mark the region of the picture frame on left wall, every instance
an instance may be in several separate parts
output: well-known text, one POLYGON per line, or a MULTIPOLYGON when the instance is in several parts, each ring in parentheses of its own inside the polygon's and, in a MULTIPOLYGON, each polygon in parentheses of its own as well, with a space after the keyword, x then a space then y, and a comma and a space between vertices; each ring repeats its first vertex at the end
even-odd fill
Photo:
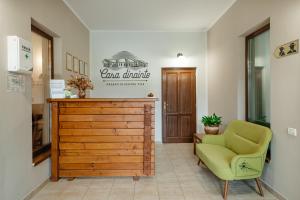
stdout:
POLYGON ((71 71, 73 70, 73 56, 69 53, 67 51, 66 56, 66 70, 71 71))
POLYGON ((79 71, 79 59, 77 57, 73 57, 73 72, 78 73, 79 71))
POLYGON ((79 72, 82 76, 83 75, 85 74, 85 70, 84 67, 85 69, 84 62, 84 61, 80 60, 79 63, 79 72))
POLYGON ((84 75, 87 76, 88 76, 88 63, 86 62, 84 62, 84 75))

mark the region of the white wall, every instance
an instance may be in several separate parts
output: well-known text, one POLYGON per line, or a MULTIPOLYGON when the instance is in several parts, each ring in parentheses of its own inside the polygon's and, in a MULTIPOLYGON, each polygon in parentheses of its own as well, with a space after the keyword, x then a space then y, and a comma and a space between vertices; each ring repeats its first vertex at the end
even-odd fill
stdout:
POLYGON ((15 0, 0 0, 0 22, 1 26, 0 33, 0 128, 0 200, 21 200, 35 188, 48 179, 50 174, 49 167, 50 162, 48 159, 36 167, 32 167, 32 159, 31 102, 31 79, 29 75, 26 79, 26 89, 25 93, 10 93, 6 91, 7 70, 6 35, 16 35, 30 41, 31 39, 31 17, 52 31, 58 36, 55 41, 55 73, 57 76, 64 77, 66 73, 64 69, 65 63, 65 52, 68 51, 75 55, 80 56, 88 61, 89 57, 89 32, 78 20, 64 4, 61 0, 29 0, 25 1, 15 0))
MULTIPOLYGON (((91 93, 92 97, 145 97, 149 91, 153 91, 156 97, 157 97, 161 100, 161 67, 197 67, 197 116, 199 117, 207 112, 205 69, 206 59, 206 33, 192 32, 183 32, 179 33, 167 32, 104 32, 92 31, 90 35, 91 69, 91 78, 95 85, 95 89, 91 93), (129 51, 139 58, 144 60, 149 63, 149 70, 151 74, 150 82, 148 87, 140 89, 139 87, 111 86, 106 86, 102 83, 99 71, 102 66, 102 60, 105 58, 111 58, 114 54, 124 50, 129 51), (186 58, 185 62, 179 63, 176 57, 178 52, 182 52, 186 58)), ((156 141, 162 141, 161 124, 161 101, 160 101, 156 103, 156 141)), ((198 124, 198 128, 200 129, 200 124, 198 124)))
POLYGON ((287 134, 287 127, 293 127, 300 131, 300 119, 299 115, 300 107, 300 54, 278 59, 273 56, 274 49, 280 45, 299 38, 300 36, 300 28, 299 24, 300 18, 300 0, 238 0, 228 11, 208 32, 208 98, 209 112, 217 112, 224 116, 225 124, 230 121, 237 118, 244 119, 245 113, 244 97, 245 95, 245 38, 244 36, 252 32, 263 22, 269 19, 271 27, 270 32, 271 80, 271 128, 273 132, 273 136, 271 149, 272 159, 270 164, 266 164, 265 172, 263 176, 264 181, 288 199, 293 200, 297 200, 300 196, 299 185, 300 175, 299 171, 300 167, 300 137, 294 137, 287 134))

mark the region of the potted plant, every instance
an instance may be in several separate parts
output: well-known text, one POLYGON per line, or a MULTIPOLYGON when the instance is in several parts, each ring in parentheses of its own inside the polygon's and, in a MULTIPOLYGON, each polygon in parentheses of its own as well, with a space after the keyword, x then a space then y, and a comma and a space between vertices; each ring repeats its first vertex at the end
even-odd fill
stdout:
POLYGON ((67 83, 68 86, 73 88, 78 89, 78 97, 81 98, 85 98, 86 94, 86 90, 89 89, 93 90, 93 85, 90 79, 86 77, 82 76, 71 76, 71 79, 68 80, 67 83))
POLYGON ((218 134, 219 132, 219 127, 222 122, 221 118, 223 117, 218 116, 214 113, 213 115, 203 116, 202 118, 202 122, 204 125, 204 130, 206 134, 218 134))

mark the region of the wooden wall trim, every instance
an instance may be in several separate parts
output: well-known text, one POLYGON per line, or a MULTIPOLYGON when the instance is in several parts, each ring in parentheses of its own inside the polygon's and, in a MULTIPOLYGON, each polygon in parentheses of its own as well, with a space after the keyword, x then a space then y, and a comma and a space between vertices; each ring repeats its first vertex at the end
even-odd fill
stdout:
POLYGON ((147 104, 145 104, 144 109, 144 174, 148 176, 151 174, 151 142, 152 144, 151 137, 151 123, 152 125, 151 118, 151 105, 147 104))

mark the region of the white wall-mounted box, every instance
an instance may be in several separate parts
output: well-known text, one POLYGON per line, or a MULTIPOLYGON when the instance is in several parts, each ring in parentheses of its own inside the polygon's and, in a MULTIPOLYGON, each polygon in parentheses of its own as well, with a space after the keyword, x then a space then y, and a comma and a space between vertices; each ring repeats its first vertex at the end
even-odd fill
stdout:
POLYGON ((288 128, 288 134, 293 136, 297 136, 297 129, 293 128, 288 128))
POLYGON ((8 64, 8 71, 11 72, 30 74, 31 74, 33 69, 32 58, 32 47, 31 42, 25 40, 17 36, 7 36, 8 64))

